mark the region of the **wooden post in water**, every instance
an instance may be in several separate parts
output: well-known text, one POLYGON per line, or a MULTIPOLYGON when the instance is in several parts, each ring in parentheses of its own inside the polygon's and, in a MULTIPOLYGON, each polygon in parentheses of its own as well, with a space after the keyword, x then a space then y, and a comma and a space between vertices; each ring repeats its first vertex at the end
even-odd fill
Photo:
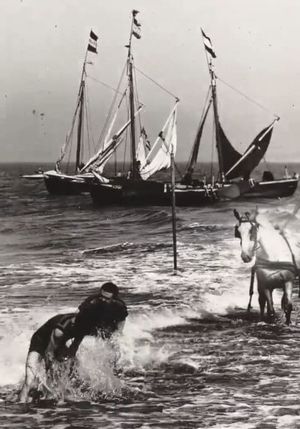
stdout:
POLYGON ((172 147, 171 156, 171 172, 172 176, 171 180, 172 188, 172 220, 173 240, 173 249, 174 271, 178 270, 177 269, 177 253, 176 232, 176 207, 175 186, 175 171, 174 154, 173 149, 172 147))

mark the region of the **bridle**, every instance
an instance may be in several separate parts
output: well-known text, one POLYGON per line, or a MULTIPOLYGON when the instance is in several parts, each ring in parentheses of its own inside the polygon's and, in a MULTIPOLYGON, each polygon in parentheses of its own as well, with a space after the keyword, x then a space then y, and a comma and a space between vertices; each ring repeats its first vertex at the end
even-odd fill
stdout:
POLYGON ((238 219, 239 223, 238 225, 235 225, 235 237, 241 239, 241 235, 239 229, 240 225, 243 223, 249 223, 251 224, 250 235, 250 240, 254 241, 255 247, 256 250, 257 246, 257 234, 259 226, 257 222, 250 219, 250 213, 246 212, 244 216, 240 216, 240 215, 235 209, 234 211, 235 217, 238 219))

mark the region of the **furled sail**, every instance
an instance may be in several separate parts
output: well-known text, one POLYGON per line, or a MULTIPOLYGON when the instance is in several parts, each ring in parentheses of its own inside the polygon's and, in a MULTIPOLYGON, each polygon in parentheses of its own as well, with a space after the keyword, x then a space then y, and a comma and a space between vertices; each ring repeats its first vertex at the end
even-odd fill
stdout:
POLYGON ((171 151, 175 156, 177 145, 177 130, 176 126, 177 110, 177 106, 178 100, 172 110, 172 111, 163 128, 146 158, 146 162, 144 166, 140 166, 140 174, 141 178, 145 180, 155 173, 163 169, 170 167, 171 161, 171 151))
POLYGON ((242 156, 234 163, 233 163, 229 169, 224 169, 226 178, 231 179, 239 177, 243 177, 244 179, 248 179, 251 173, 254 169, 259 163, 264 156, 268 148, 271 138, 274 124, 277 119, 272 122, 272 124, 265 128, 260 132, 249 146, 242 156))

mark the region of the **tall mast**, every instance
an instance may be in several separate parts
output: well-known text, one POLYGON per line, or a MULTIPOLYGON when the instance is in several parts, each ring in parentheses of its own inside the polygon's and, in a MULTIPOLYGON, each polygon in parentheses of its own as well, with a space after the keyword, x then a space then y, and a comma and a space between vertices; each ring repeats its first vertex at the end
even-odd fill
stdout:
POLYGON ((75 166, 75 173, 78 173, 80 171, 81 157, 81 153, 83 134, 83 123, 84 101, 85 83, 86 69, 86 64, 87 58, 88 48, 87 48, 84 61, 83 66, 79 91, 79 106, 80 104, 78 120, 77 135, 76 159, 75 166))
POLYGON ((217 100, 216 85, 216 77, 213 68, 212 61, 210 60, 208 64, 211 81, 212 97, 214 116, 215 127, 216 141, 217 150, 218 154, 219 166, 219 180, 224 181, 224 172, 223 159, 221 146, 220 135, 220 128, 218 110, 217 100))
POLYGON ((129 42, 127 46, 128 48, 127 69, 129 85, 129 98, 130 118, 131 122, 130 126, 131 134, 131 178, 134 180, 138 180, 140 177, 140 175, 136 155, 136 144, 135 121, 135 108, 134 95, 133 72, 133 58, 131 50, 132 36, 134 33, 135 17, 138 11, 134 10, 132 12, 132 18, 130 35, 129 42))
POLYGON ((217 101, 216 86, 216 77, 213 69, 212 58, 216 58, 216 55, 212 45, 211 39, 204 32, 201 27, 201 31, 205 50, 207 62, 209 70, 211 81, 212 98, 215 124, 216 143, 218 155, 219 167, 219 180, 224 181, 224 164, 223 160, 221 143, 220 134, 220 126, 219 121, 217 101))

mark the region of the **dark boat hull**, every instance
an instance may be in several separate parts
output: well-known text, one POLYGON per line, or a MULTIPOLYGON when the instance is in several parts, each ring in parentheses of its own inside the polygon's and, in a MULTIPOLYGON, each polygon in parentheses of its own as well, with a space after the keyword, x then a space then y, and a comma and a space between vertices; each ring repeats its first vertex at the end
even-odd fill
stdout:
POLYGON ((77 195, 83 193, 89 193, 89 184, 92 180, 88 178, 79 178, 75 176, 68 176, 56 174, 50 174, 44 173, 44 181, 48 192, 52 195, 77 195))
MULTIPOLYGON (((135 182, 128 180, 116 182, 112 180, 109 184, 97 183, 90 184, 90 192, 95 206, 120 205, 142 206, 150 205, 167 206, 171 204, 171 184, 152 181, 135 182)), ((176 205, 181 206, 203 206, 210 205, 216 202, 230 200, 230 198, 224 198, 224 193, 220 192, 222 187, 217 188, 198 186, 192 186, 176 185, 175 191, 176 199, 176 205)), ((280 198, 290 196, 295 192, 298 184, 298 179, 281 179, 283 180, 265 181, 254 183, 248 187, 246 192, 244 192, 238 197, 239 199, 272 198, 280 198)), ((224 187, 229 189, 232 184, 225 184, 224 187)))
POLYGON ((90 187, 90 191, 93 201, 96 206, 103 206, 115 204, 116 205, 129 205, 133 206, 144 205, 169 205, 171 201, 171 193, 170 188, 166 184, 159 182, 154 182, 150 181, 144 182, 120 181, 116 181, 112 180, 109 184, 97 183, 93 183, 90 187))
POLYGON ((280 180, 266 181, 256 182, 253 187, 249 189, 249 191, 242 194, 241 198, 245 199, 254 198, 278 198, 287 197, 293 195, 297 188, 298 182, 298 178, 292 179, 284 179, 280 180))

